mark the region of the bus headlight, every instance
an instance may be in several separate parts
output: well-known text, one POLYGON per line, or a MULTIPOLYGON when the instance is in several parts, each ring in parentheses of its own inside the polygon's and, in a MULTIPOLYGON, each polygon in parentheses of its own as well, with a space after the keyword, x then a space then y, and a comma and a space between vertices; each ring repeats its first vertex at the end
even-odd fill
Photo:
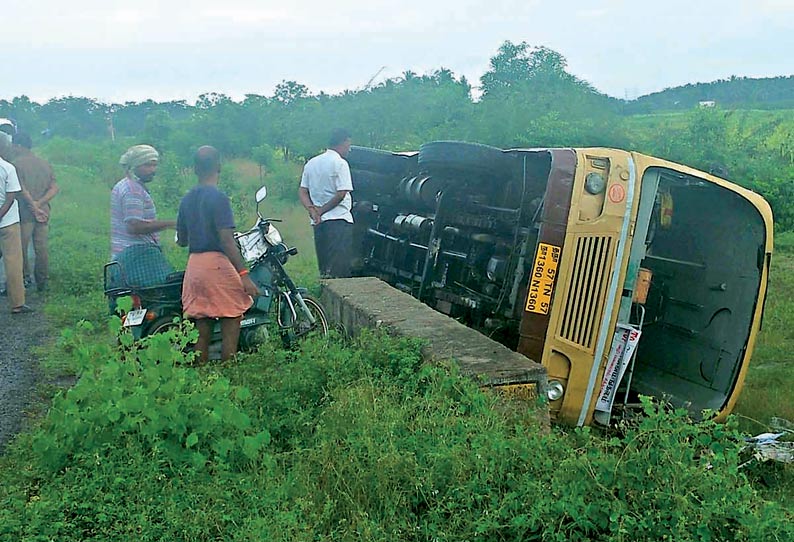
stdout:
POLYGON ((587 175, 585 181, 585 189, 589 194, 596 195, 601 193, 605 191, 606 183, 604 178, 600 173, 592 172, 587 175))
POLYGON ((547 397, 549 401, 555 401, 561 399, 564 393, 564 387, 562 383, 556 380, 552 380, 548 382, 547 393, 547 397))

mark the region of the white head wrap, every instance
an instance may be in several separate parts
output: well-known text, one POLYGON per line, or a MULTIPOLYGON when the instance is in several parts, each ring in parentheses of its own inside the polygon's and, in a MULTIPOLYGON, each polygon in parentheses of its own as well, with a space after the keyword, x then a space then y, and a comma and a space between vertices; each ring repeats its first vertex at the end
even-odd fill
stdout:
POLYGON ((159 160, 159 153, 155 148, 149 145, 136 145, 129 148, 121 157, 119 163, 124 169, 128 171, 154 160, 155 161, 159 160))

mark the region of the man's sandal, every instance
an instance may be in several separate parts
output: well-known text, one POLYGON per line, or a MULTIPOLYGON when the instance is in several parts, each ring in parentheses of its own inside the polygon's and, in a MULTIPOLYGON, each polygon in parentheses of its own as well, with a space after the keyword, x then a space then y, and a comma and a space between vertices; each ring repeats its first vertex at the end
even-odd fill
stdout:
POLYGON ((17 314, 30 313, 34 312, 34 309, 27 305, 22 305, 18 307, 16 307, 11 309, 11 313, 13 314, 17 314))

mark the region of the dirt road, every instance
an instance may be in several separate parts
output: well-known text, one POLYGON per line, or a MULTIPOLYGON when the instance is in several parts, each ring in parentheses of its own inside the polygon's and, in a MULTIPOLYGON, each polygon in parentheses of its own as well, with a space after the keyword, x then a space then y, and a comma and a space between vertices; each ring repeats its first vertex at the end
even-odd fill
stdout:
POLYGON ((11 316, 7 296, 0 297, 0 454, 4 449, 7 443, 21 429, 26 409, 30 404, 40 376, 38 361, 34 351, 35 347, 42 344, 47 340, 49 331, 43 312, 43 301, 42 296, 28 290, 28 305, 37 310, 33 313, 11 316))

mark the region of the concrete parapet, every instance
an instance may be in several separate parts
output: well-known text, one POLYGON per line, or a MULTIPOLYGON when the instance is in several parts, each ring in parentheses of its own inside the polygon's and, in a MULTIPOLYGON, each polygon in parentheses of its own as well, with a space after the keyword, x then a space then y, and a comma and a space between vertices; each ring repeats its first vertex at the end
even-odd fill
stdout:
POLYGON ((329 318, 334 322, 343 324, 348 333, 355 335, 363 328, 382 328, 392 335, 423 339, 427 342, 422 352, 424 359, 429 361, 456 360, 463 375, 472 376, 485 386, 501 388, 510 395, 527 398, 527 390, 532 390, 529 395, 545 394, 547 378, 545 367, 445 315, 432 309, 411 296, 396 289, 376 278, 331 279, 323 281, 321 300, 329 318))

